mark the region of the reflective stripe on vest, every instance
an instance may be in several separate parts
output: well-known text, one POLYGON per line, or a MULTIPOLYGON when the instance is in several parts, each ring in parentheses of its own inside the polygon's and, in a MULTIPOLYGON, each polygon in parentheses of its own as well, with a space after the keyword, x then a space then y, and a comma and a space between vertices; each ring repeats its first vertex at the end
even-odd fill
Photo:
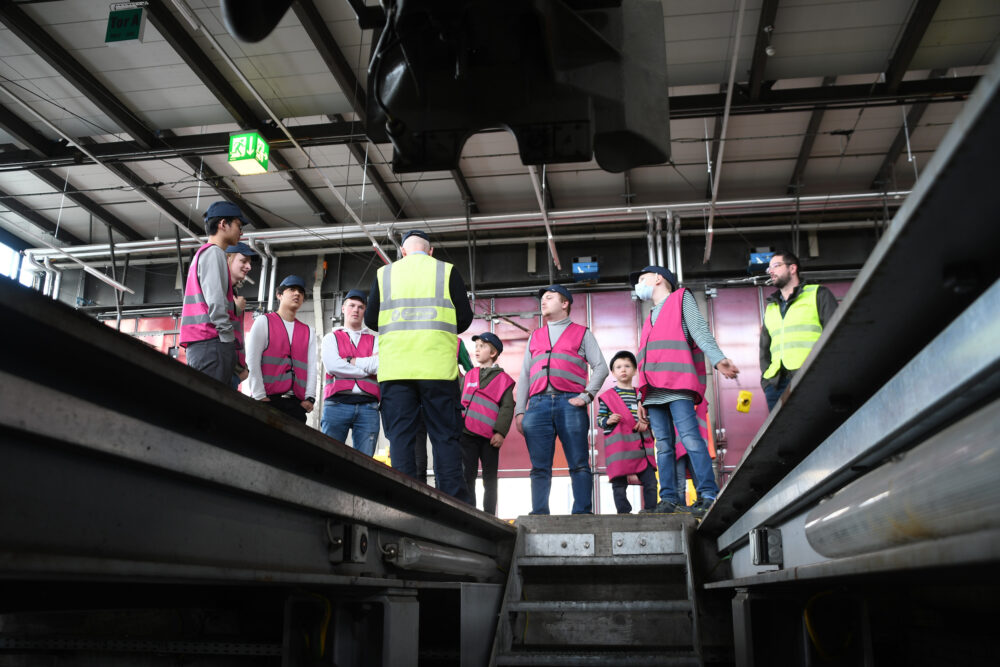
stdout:
MULTIPOLYGON (((716 451, 714 445, 714 440, 711 435, 708 411, 708 401, 703 401, 695 407, 695 411, 699 432, 707 447, 709 454, 712 459, 716 458, 716 451)), ((675 458, 679 459, 688 453, 682 442, 679 432, 674 426, 675 440, 675 458)))
MULTIPOLYGON (((325 378, 324 398, 328 399, 338 393, 353 393, 353 389, 356 385, 363 393, 373 396, 376 400, 380 400, 380 394, 377 377, 372 375, 361 378, 339 378, 327 372, 325 378)), ((359 343, 356 347, 347 332, 340 328, 334 334, 338 347, 338 351, 342 359, 373 356, 375 338, 373 334, 367 333, 362 333, 359 339, 359 343)))
POLYGON ((458 343, 455 307, 449 295, 449 288, 452 265, 422 254, 410 254, 391 264, 380 268, 376 274, 381 299, 378 319, 379 349, 379 381, 433 379, 452 380, 458 378, 457 347, 458 343))
POLYGON ((306 387, 308 375, 308 352, 309 330, 308 326, 295 319, 291 344, 289 344, 288 333, 283 320, 276 312, 266 314, 268 329, 268 343, 262 354, 261 361, 261 371, 266 395, 283 394, 291 390, 300 401, 306 398, 306 387))
POLYGON ((697 395, 697 403, 703 399, 705 389, 706 373, 704 354, 694 343, 688 341, 683 328, 683 316, 682 305, 685 287, 671 293, 660 309, 656 324, 652 324, 652 313, 643 324, 637 360, 639 367, 633 383, 637 390, 644 390, 648 386, 662 389, 691 391, 697 395))
MULTIPOLYGON (((209 308, 204 296, 197 274, 199 261, 203 252, 215 244, 207 243, 201 246, 195 254, 187 275, 180 327, 179 345, 185 347, 190 343, 217 338, 219 334, 209 315, 209 308)), ((238 320, 235 311, 235 301, 231 281, 231 276, 227 265, 226 286, 226 309, 229 320, 234 323, 238 320)))
POLYGON ((766 307, 764 317, 764 325, 771 337, 770 347, 771 363, 763 374, 763 378, 773 378, 783 365, 787 370, 795 370, 801 367, 822 331, 817 305, 817 285, 805 285, 799 295, 790 305, 782 318, 779 304, 770 301, 766 307))
POLYGON ((555 389, 562 392, 579 393, 585 391, 588 376, 586 359, 579 353, 587 327, 571 322, 553 345, 550 340, 550 328, 546 325, 536 330, 532 333, 529 343, 530 364, 529 381, 529 396, 544 392, 550 384, 555 389))
POLYGON ((651 431, 642 433, 635 431, 636 421, 631 411, 613 387, 598 396, 612 413, 619 414, 621 418, 611 433, 604 436, 605 463, 608 476, 612 478, 639 473, 647 467, 655 468, 655 446, 651 431))
POLYGON ((488 438, 492 438, 502 399, 505 392, 514 385, 514 380, 505 372, 501 371, 487 383, 486 387, 480 387, 480 367, 475 367, 465 375, 463 391, 461 401, 463 408, 465 428, 478 435, 488 438))

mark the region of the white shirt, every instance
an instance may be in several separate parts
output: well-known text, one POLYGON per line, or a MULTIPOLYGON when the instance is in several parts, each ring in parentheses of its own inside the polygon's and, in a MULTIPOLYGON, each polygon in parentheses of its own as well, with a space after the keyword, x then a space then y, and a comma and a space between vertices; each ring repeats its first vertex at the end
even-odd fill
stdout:
MULTIPOLYGON (((269 343, 268 338, 269 333, 268 320, 267 316, 260 316, 255 319, 245 342, 247 366, 249 371, 250 396, 259 400, 266 397, 261 367, 261 358, 269 343)), ((317 371, 315 338, 312 326, 306 325, 309 333, 308 343, 307 377, 305 397, 316 398, 317 371)), ((290 322, 282 319, 288 336, 289 344, 291 344, 295 321, 290 322)))
MULTIPOLYGON (((322 343, 322 357, 326 372, 340 378, 358 379, 377 374, 378 366, 378 334, 363 326, 358 330, 340 326, 324 336, 322 343), (363 334, 370 334, 375 338, 372 356, 366 357, 355 357, 352 364, 341 357, 335 331, 344 330, 356 347, 363 334)), ((358 394, 363 393, 356 383, 350 393, 358 394)))

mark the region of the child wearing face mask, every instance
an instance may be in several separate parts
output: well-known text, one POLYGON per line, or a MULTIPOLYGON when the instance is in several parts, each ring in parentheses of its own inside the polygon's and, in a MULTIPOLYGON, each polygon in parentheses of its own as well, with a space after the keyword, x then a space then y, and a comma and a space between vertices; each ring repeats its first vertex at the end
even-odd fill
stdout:
POLYGON ((610 361, 611 374, 616 381, 615 386, 599 395, 598 425, 604 430, 605 459, 607 472, 611 482, 616 509, 619 514, 631 514, 632 507, 626 496, 629 475, 636 475, 643 488, 643 509, 650 510, 657 504, 657 487, 654 443, 648 421, 639 414, 640 399, 632 385, 637 366, 636 358, 630 351, 618 351, 610 361))

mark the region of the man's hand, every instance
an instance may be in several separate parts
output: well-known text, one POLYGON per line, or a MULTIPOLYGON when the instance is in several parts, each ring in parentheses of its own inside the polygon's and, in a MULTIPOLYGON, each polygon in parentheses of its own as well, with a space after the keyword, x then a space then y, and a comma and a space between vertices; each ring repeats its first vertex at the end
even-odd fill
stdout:
POLYGON ((246 305, 246 298, 242 296, 236 296, 234 300, 235 309, 237 314, 241 314, 244 312, 246 305))
POLYGON ((643 404, 640 401, 637 405, 637 411, 638 417, 640 421, 648 421, 648 416, 647 411, 643 404))
POLYGON ((586 406, 586 401, 577 397, 575 397, 568 400, 569 404, 578 407, 582 407, 586 406))
POLYGON ((738 375, 740 371, 733 361, 727 358, 721 361, 716 365, 716 369, 728 379, 735 379, 738 375))
POLYGON ((619 423, 621 419, 621 415, 617 413, 612 413, 608 418, 606 423, 609 426, 619 423))
POLYGON ((640 421, 636 423, 635 432, 644 432, 648 431, 650 427, 648 421, 640 421))
POLYGON ((301 407, 302 406, 306 413, 310 413, 314 407, 314 403, 311 401, 304 400, 300 402, 301 407))
POLYGON ((522 425, 523 419, 523 413, 516 415, 515 420, 515 424, 518 431, 522 436, 524 435, 523 424, 522 425))
POLYGON ((493 436, 491 437, 490 442, 491 446, 495 448, 500 448, 504 441, 504 437, 502 434, 494 432, 493 436))

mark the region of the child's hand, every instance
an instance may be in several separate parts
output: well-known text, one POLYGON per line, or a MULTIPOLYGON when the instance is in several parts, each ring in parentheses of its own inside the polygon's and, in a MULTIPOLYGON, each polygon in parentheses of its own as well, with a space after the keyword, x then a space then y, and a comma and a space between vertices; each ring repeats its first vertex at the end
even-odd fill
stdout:
POLYGON ((607 420, 607 425, 611 426, 618 423, 621 419, 621 415, 616 413, 612 413, 607 420))

